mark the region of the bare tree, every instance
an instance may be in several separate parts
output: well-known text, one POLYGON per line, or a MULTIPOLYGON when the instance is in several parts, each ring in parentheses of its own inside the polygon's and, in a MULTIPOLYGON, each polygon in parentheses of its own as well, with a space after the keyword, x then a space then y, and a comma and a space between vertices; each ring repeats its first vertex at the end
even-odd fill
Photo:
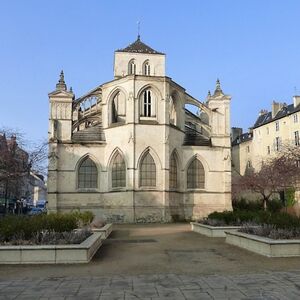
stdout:
POLYGON ((25 141, 24 135, 10 129, 2 129, 0 132, 0 186, 5 199, 5 208, 8 209, 8 204, 7 202, 9 197, 20 197, 21 189, 26 179, 29 178, 30 172, 38 174, 46 175, 47 145, 48 144, 44 142, 37 145, 33 145, 25 141), (26 145, 29 149, 24 150, 26 145))
POLYGON ((294 159, 292 159, 288 156, 281 153, 280 155, 263 163, 260 170, 258 171, 253 170, 248 172, 243 176, 237 177, 233 183, 233 193, 237 194, 240 192, 249 191, 257 193, 262 196, 263 206, 265 210, 272 195, 276 194, 283 190, 296 184, 299 171, 294 159))

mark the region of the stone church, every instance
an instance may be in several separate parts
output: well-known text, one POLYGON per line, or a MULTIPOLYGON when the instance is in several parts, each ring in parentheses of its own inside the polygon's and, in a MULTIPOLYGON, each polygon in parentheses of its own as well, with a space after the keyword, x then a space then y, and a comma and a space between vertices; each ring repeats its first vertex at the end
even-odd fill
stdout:
POLYGON ((218 79, 213 95, 209 93, 205 101, 201 102, 186 92, 186 90, 165 74, 165 54, 153 49, 141 41, 139 35, 137 41, 124 48, 114 52, 114 78, 110 81, 102 84, 77 99, 72 90, 67 88, 62 71, 54 92, 49 93, 49 158, 48 193, 49 211, 70 211, 75 209, 93 211, 96 216, 110 222, 164 222, 197 219, 207 216, 211 212, 231 209, 230 104, 231 97, 223 93, 218 79))

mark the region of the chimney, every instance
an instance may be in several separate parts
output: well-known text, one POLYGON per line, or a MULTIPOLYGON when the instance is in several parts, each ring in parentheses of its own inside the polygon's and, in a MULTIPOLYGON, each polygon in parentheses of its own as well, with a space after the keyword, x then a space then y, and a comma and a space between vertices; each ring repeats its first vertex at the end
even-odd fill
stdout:
POLYGON ((293 98, 294 108, 296 108, 300 103, 300 96, 296 96, 296 94, 293 98))
POLYGON ((239 136, 243 134, 243 130, 242 128, 232 127, 231 130, 231 138, 233 142, 238 136, 239 136))
POLYGON ((283 108, 284 104, 282 103, 277 102, 273 101, 272 106, 272 118, 274 118, 279 111, 283 108))
POLYGON ((268 110, 262 109, 261 109, 259 113, 259 116, 261 116, 268 113, 268 110))

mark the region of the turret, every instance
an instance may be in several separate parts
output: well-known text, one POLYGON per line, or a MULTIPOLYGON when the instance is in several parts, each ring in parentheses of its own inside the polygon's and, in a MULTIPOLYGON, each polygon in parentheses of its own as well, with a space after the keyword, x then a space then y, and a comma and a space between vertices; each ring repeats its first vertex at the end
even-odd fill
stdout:
POLYGON ((221 146, 230 147, 230 104, 231 96, 227 95, 223 93, 219 79, 218 78, 216 82, 216 86, 213 96, 209 95, 207 99, 207 106, 211 109, 212 113, 210 123, 212 132, 211 135, 212 144, 215 146, 221 146))
POLYGON ((73 90, 67 91, 67 86, 64 79, 64 74, 61 70, 60 78, 57 84, 56 83, 56 88, 53 92, 49 93, 50 114, 49 119, 49 142, 62 142, 71 140, 72 130, 72 104, 74 97, 73 90))

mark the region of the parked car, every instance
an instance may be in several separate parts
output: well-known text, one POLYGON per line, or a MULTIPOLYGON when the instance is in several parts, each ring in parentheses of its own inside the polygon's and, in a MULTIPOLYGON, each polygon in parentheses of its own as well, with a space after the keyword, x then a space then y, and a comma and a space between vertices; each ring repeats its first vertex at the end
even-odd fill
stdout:
POLYGON ((33 207, 28 213, 29 216, 37 215, 41 214, 45 214, 46 212, 46 210, 42 208, 37 207, 33 207))

